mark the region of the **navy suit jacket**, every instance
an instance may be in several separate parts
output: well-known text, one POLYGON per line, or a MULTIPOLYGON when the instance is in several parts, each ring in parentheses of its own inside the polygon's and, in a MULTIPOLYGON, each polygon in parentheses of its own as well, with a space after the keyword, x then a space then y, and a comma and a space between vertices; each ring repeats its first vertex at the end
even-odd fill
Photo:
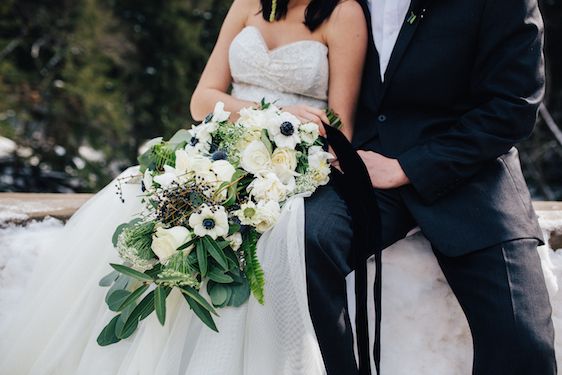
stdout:
MULTIPOLYGON (((442 252, 448 255, 460 255, 506 241, 522 238, 543 238, 522 173, 515 144, 528 137, 534 127, 538 107, 544 94, 543 25, 536 0, 413 0, 399 35, 385 75, 384 84, 380 78, 379 59, 369 26, 369 43, 360 98, 357 112, 353 144, 356 149, 371 150, 398 160, 412 184, 397 189, 404 203, 428 239, 442 252)), ((370 20, 370 14, 365 0, 360 0, 366 16, 370 20)))

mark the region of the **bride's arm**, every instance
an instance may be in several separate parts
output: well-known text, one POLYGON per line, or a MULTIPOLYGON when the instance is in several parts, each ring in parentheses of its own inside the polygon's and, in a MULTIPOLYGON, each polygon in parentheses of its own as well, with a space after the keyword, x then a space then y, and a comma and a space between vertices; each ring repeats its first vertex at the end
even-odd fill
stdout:
POLYGON ((326 26, 325 35, 329 50, 329 63, 330 67, 329 84, 329 105, 339 116, 343 123, 342 131, 350 141, 352 137, 355 112, 361 84, 368 39, 366 20, 361 6, 355 1, 347 0, 338 5, 326 26))
POLYGON ((257 11, 257 2, 254 0, 235 0, 228 13, 223 24, 217 41, 191 99, 190 108, 192 117, 196 120, 201 121, 207 114, 211 112, 218 101, 225 102, 225 109, 236 114, 240 109, 254 104, 255 103, 236 99, 227 93, 232 80, 229 66, 228 53, 231 42, 244 27, 249 14, 257 11))

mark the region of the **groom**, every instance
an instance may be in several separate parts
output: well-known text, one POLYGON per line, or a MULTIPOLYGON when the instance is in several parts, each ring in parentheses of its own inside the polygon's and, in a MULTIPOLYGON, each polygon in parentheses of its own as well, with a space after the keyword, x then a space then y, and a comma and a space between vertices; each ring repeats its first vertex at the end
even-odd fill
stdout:
MULTIPOLYGON (((357 116, 353 142, 369 171, 380 210, 383 248, 401 239, 415 226, 419 226, 432 245, 436 257, 469 322, 474 344, 473 375, 555 375, 556 371, 550 304, 536 248, 543 241, 514 145, 531 134, 544 89, 541 17, 535 0, 369 0, 360 0, 371 28, 363 85, 357 116)), ((308 288, 311 313, 329 375, 352 375, 357 373, 349 318, 347 314, 345 277, 351 270, 349 259, 352 233, 348 209, 336 189, 328 185, 306 202, 308 288)))

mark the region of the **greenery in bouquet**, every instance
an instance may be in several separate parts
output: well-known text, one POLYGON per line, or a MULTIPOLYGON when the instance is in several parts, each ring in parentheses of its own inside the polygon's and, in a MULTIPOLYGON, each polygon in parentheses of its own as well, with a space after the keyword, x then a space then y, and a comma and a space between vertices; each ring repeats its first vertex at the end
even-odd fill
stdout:
MULTIPOLYGON (((283 204, 292 196, 310 194, 329 181, 331 155, 325 151, 318 124, 302 123, 293 115, 263 101, 257 108, 243 108, 234 122, 229 112, 225 112, 223 103, 217 103, 214 111, 202 123, 187 130, 180 130, 169 140, 155 139, 139 158, 145 211, 130 222, 119 225, 113 237, 113 243, 124 264, 110 264, 114 270, 100 281, 101 286, 109 287, 106 302, 110 310, 117 313, 98 336, 98 343, 103 346, 115 343, 130 336, 142 321, 154 311, 163 326, 166 319, 166 299, 174 288, 181 293, 188 307, 211 329, 218 330, 213 318, 218 308, 243 305, 252 294, 259 303, 264 303, 265 276, 257 256, 257 244, 261 234, 272 228, 279 218, 283 204)), ((328 112, 334 126, 339 122, 336 115, 328 112)))

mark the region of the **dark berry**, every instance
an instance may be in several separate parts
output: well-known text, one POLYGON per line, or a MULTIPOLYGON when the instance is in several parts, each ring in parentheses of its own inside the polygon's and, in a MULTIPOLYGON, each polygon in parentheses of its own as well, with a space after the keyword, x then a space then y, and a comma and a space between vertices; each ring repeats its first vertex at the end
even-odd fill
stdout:
POLYGON ((219 160, 226 160, 227 158, 227 153, 223 150, 216 150, 212 155, 212 160, 216 161, 219 160))
POLYGON ((293 135, 295 130, 293 124, 290 122, 287 121, 282 123, 280 128, 281 134, 283 134, 285 136, 291 136, 293 135))
POLYGON ((203 227, 207 230, 210 230, 214 228, 215 226, 215 222, 213 219, 207 218, 208 219, 204 219, 202 223, 203 227))

